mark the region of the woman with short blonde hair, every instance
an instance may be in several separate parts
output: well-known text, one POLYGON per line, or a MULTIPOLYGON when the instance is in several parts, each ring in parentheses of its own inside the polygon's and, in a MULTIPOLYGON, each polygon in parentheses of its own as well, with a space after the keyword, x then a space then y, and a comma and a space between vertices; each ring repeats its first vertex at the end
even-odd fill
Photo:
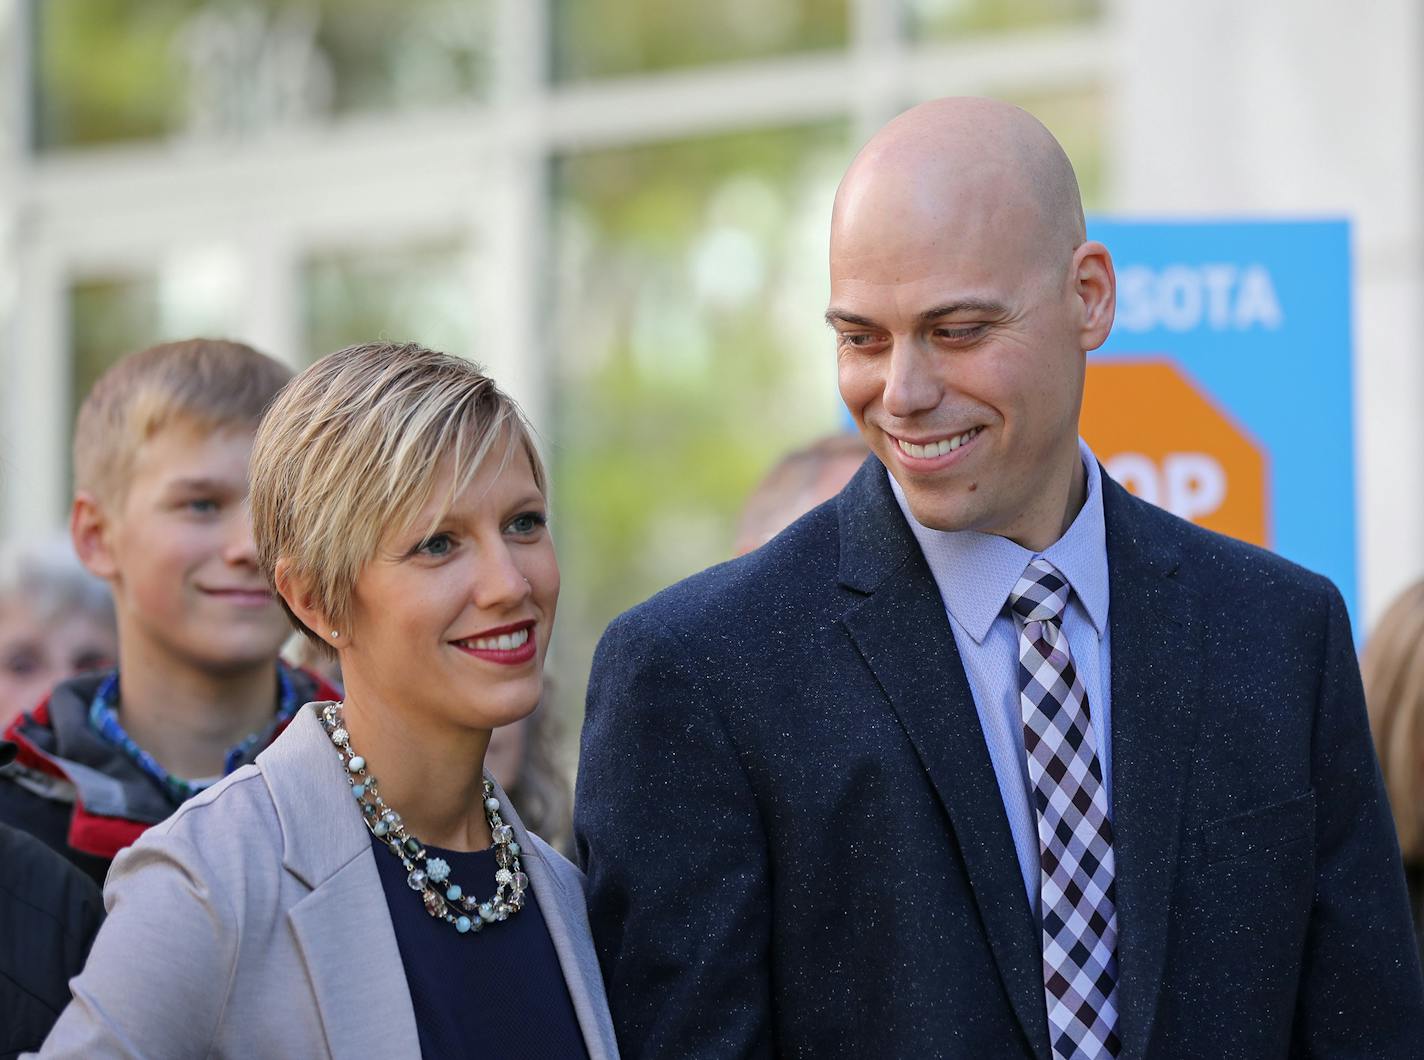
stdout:
POLYGON ((545 474, 527 424, 516 405, 472 363, 415 345, 372 344, 334 352, 295 378, 264 417, 253 452, 251 502, 259 560, 302 633, 340 659, 346 690, 344 702, 308 704, 269 750, 156 827, 115 862, 105 893, 112 913, 44 1055, 615 1057, 616 1047, 589 933, 579 871, 524 827, 504 792, 482 768, 492 730, 527 717, 538 704, 560 581, 547 521, 545 474))

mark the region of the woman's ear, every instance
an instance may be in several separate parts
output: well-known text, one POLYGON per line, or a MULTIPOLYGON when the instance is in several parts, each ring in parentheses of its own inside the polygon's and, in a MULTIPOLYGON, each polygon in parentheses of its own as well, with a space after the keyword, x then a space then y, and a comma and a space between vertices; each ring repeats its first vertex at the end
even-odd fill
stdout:
POLYGON ((278 558, 274 570, 274 580, 278 593, 296 618, 334 650, 339 650, 345 643, 341 636, 341 632, 333 627, 328 617, 315 604, 310 585, 310 580, 295 570, 286 558, 278 558))

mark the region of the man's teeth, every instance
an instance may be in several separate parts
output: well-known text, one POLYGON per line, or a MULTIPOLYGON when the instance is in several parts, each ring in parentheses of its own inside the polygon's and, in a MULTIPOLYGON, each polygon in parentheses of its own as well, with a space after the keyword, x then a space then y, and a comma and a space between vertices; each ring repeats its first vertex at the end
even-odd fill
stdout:
POLYGON ((960 447, 982 431, 983 427, 976 427, 960 434, 924 445, 920 445, 897 439, 897 443, 903 452, 912 457, 921 459, 932 458, 943 455, 960 447))
POLYGON ((510 651, 521 647, 529 640, 530 631, 527 627, 513 633, 500 635, 492 637, 485 637, 462 640, 458 643, 474 650, 495 651, 510 651))

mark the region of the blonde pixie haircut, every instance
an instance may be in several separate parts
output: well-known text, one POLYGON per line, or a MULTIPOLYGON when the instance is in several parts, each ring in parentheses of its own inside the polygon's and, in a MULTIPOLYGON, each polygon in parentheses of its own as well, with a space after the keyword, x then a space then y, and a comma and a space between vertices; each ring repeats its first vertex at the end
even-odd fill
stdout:
POLYGON ((1397 830, 1403 861, 1412 867, 1424 863, 1424 581, 1418 581, 1402 592, 1385 611, 1363 651, 1361 667, 1371 728, 1397 830))
MULTIPOLYGON (((338 630, 350 623, 352 591, 359 574, 389 533, 407 530, 430 501, 440 472, 448 460, 453 473, 450 488, 430 526, 431 530, 491 455, 506 464, 520 447, 528 455, 539 490, 546 493, 546 476, 528 425, 519 407, 474 363, 412 343, 355 345, 328 355, 300 373, 280 395, 261 422, 252 453, 250 499, 258 561, 274 586, 277 562, 284 559, 317 608, 338 630)), ((328 652, 332 649, 323 636, 305 626, 283 601, 283 607, 298 629, 328 652)))
POLYGON ((73 453, 75 488, 110 504, 122 503, 130 483, 134 459, 143 444, 176 421, 185 421, 207 431, 231 427, 255 429, 265 409, 293 375, 287 367, 244 344, 224 340, 194 339, 160 344, 123 358, 99 377, 84 400, 76 418, 73 453))

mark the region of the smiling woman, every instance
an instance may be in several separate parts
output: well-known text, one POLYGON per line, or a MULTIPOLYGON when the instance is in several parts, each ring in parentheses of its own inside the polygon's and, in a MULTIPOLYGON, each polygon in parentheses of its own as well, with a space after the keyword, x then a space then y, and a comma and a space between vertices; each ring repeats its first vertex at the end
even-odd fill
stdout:
POLYGON ((251 505, 258 560, 302 634, 341 659, 346 701, 310 704, 259 760, 153 831, 116 864, 108 884, 113 912, 76 991, 94 1002, 67 1010, 50 1042, 57 1055, 96 1055, 119 1043, 146 1055, 412 1055, 614 1057, 616 1049, 589 933, 579 872, 525 827, 483 765, 492 729, 524 719, 538 706, 559 584, 540 459, 519 408, 469 361, 410 344, 354 346, 327 356, 293 380, 265 416, 253 449, 251 505), (361 953, 363 993, 350 991, 350 954, 361 953), (135 975, 135 954, 154 954, 151 966, 135 975))

